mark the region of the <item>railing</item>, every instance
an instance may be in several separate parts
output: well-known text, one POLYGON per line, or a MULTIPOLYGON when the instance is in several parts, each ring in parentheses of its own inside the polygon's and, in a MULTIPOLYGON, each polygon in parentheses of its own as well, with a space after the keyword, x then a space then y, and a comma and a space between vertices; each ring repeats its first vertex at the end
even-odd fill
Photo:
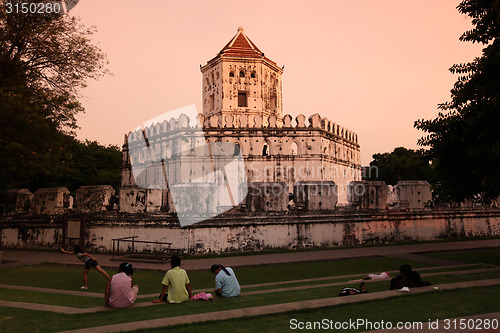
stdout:
MULTIPOLYGON (((120 242, 131 242, 132 244, 132 253, 136 252, 135 251, 135 245, 136 243, 145 244, 166 245, 166 247, 159 252, 155 257, 159 256, 161 254, 166 254, 166 252, 172 250, 171 245, 173 244, 169 242, 163 242, 147 241, 135 240, 139 237, 137 236, 129 236, 127 237, 112 239, 113 243, 113 248, 112 257, 118 256, 120 252, 120 242)), ((162 259, 165 260, 165 258, 162 259)))

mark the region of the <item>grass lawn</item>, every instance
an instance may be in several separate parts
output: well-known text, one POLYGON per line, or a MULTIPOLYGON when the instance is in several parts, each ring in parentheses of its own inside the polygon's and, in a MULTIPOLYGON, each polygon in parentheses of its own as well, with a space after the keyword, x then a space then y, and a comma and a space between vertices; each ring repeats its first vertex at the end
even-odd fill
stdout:
MULTIPOLYGON (((353 274, 363 274, 369 272, 379 272, 397 269, 401 263, 401 259, 385 257, 377 257, 373 258, 363 258, 338 261, 299 263, 272 265, 265 265, 237 268, 235 272, 241 285, 264 283, 353 274)), ((6 284, 50 288, 70 290, 78 290, 82 284, 82 268, 72 267, 36 265, 32 266, 25 266, 2 270, 0 276, 0 284, 6 284)), ((139 285, 141 294, 161 292, 161 283, 164 273, 139 269, 134 274, 134 283, 139 285)), ((191 283, 192 289, 204 289, 211 290, 214 286, 214 275, 208 271, 202 271, 188 272, 191 283)), ((96 271, 92 269, 89 274, 89 292, 105 292, 106 278, 96 271)), ((430 265, 415 262, 408 262, 413 268, 428 267, 430 265)), ((111 275, 116 272, 111 271, 107 272, 111 275)))
MULTIPOLYGON (((290 329, 290 323, 292 319, 303 322, 319 322, 326 319, 338 322, 361 319, 372 322, 389 321, 395 326, 399 322, 427 322, 431 320, 452 318, 500 311, 500 286, 484 288, 475 288, 452 291, 445 291, 399 297, 360 303, 342 305, 317 309, 290 312, 282 314, 237 319, 214 322, 209 322, 155 329, 135 331, 136 332, 164 332, 169 330, 181 333, 201 332, 208 333, 230 332, 241 333, 257 332, 261 333, 270 332, 288 332, 299 331, 290 329)), ((340 330, 344 332, 364 332, 370 328, 363 326, 356 330, 340 330)))
POLYGON ((485 263, 495 265, 500 265, 500 249, 496 248, 497 249, 488 249, 480 250, 464 251, 442 252, 425 254, 428 256, 442 259, 453 260, 469 263, 485 263))
POLYGON ((70 295, 32 291, 21 290, 5 289, 0 289, 0 300, 23 302, 41 304, 65 306, 80 308, 98 307, 104 305, 103 297, 101 298, 90 297, 70 295))
MULTIPOLYGON (((232 299, 217 299, 213 302, 189 302, 181 304, 163 304, 146 307, 70 315, 6 307, 0 307, 0 332, 50 332, 183 315, 227 310, 337 296, 343 286, 358 287, 359 283, 346 283, 341 286, 320 287, 308 289, 242 296, 232 299)), ((500 295, 500 286, 481 289, 475 292, 464 290, 439 292, 428 295, 410 295, 402 298, 373 301, 361 304, 344 305, 324 309, 298 312, 301 318, 328 318, 334 320, 357 318, 393 320, 392 318, 414 318, 407 313, 418 312, 420 317, 428 316, 422 320, 491 312, 500 310, 497 300, 500 295), (492 309, 486 311, 489 305, 493 305, 492 309)), ((304 285, 330 283, 341 279, 334 276, 358 274, 360 279, 365 273, 397 270, 402 259, 383 257, 372 257, 337 261, 266 265, 239 268, 235 270, 241 285, 297 280, 310 278, 333 277, 329 280, 309 282, 304 285)), ((0 283, 81 291, 82 268, 45 265, 34 265, 0 270, 0 283)), ((222 329, 234 332, 253 332, 259 330, 266 332, 278 332, 287 331, 291 314, 287 314, 215 323, 177 327, 175 331, 192 332, 216 328, 218 332, 222 329)), ((101 306, 103 302, 100 298, 18 290, 0 289, 0 299, 76 307, 88 307, 101 306)), ((159 293, 163 273, 138 269, 134 274, 134 281, 141 286, 140 294, 159 293)), ((496 278, 500 277, 500 271, 468 274, 439 275, 426 278, 422 270, 423 280, 430 280, 433 284, 496 278)), ((212 290, 215 276, 207 271, 188 272, 193 289, 212 290)), ((103 293, 106 279, 94 270, 89 275, 89 291, 103 293)), ((388 290, 389 280, 367 283, 367 291, 372 292, 388 290)), ((414 262, 407 262, 415 269, 432 266, 414 262)), ((261 288, 279 288, 302 285, 292 282, 288 284, 261 288)), ((456 269, 443 267, 432 271, 452 271, 456 269)), ((480 258, 476 262, 483 262, 483 254, 476 254, 480 258)), ((472 265, 466 269, 482 268, 478 265, 472 265)))

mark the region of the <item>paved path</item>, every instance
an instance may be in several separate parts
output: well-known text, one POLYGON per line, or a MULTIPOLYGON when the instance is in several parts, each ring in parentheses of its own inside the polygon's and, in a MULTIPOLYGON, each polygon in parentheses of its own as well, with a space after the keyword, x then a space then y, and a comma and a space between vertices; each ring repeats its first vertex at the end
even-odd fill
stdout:
MULTIPOLYGON (((156 328, 182 324, 189 324, 211 320, 224 320, 243 317, 277 314, 296 310, 311 309, 338 305, 386 298, 394 296, 404 297, 405 294, 400 293, 396 291, 383 291, 358 295, 347 297, 335 297, 320 299, 270 305, 230 310, 173 317, 133 322, 66 331, 65 333, 69 332, 86 333, 117 332, 150 328, 156 328)), ((472 281, 439 285, 440 290, 448 290, 475 287, 484 287, 500 284, 500 279, 489 279, 491 280, 472 281)), ((432 291, 434 286, 413 288, 410 293, 415 294, 432 291)))
MULTIPOLYGON (((345 249, 339 249, 286 253, 256 255, 250 256, 242 256, 184 260, 182 266, 187 270, 208 270, 212 264, 217 263, 227 266, 236 267, 249 265, 272 264, 298 262, 322 261, 377 256, 386 256, 399 257, 409 254, 416 254, 424 252, 465 250, 500 247, 500 239, 448 242, 386 246, 375 246, 345 249)), ((3 259, 16 262, 8 264, 1 264, 0 268, 15 265, 45 263, 71 264, 81 264, 74 255, 66 255, 56 251, 38 251, 4 250, 3 259)), ((133 265, 145 269, 165 270, 169 268, 166 263, 158 263, 138 262, 133 265)), ((101 266, 112 267, 117 267, 119 262, 111 260, 111 255, 95 254, 101 266)), ((456 262, 444 261, 440 259, 432 262, 437 265, 448 264, 456 264, 456 262)), ((428 261, 433 260, 426 257, 413 255, 412 260, 428 261)))

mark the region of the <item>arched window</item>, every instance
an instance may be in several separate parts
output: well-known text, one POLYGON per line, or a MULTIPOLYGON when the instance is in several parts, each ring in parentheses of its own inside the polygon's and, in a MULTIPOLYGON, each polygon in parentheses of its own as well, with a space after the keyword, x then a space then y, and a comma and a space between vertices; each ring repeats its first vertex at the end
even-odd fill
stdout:
POLYGON ((256 74, 254 70, 251 74, 251 78, 256 78, 256 74))
POLYGON ((269 156, 269 148, 268 144, 264 144, 262 152, 263 157, 264 156, 269 156))
POLYGON ((294 156, 296 156, 298 153, 298 147, 296 142, 293 142, 291 145, 291 149, 290 154, 294 156))
POLYGON ((238 156, 240 153, 241 149, 239 144, 237 142, 234 146, 234 149, 233 156, 238 156))
POLYGON ((239 73, 239 77, 242 78, 246 77, 245 76, 245 72, 244 71, 240 71, 239 73))
POLYGON ((232 70, 229 74, 229 77, 234 77, 234 73, 232 70))

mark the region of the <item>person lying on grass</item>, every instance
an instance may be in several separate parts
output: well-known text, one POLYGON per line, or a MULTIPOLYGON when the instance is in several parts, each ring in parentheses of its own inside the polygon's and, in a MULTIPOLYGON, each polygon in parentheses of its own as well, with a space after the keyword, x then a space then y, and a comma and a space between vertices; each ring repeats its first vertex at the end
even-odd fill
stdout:
POLYGON ((139 287, 133 284, 133 278, 132 280, 133 270, 132 264, 128 263, 123 263, 119 265, 118 273, 112 276, 111 280, 108 281, 105 294, 105 306, 113 308, 127 308, 134 304, 138 293, 139 287))
POLYGON ((404 264, 399 267, 400 274, 391 280, 390 286, 390 290, 400 289, 404 287, 412 288, 415 287, 428 286, 432 284, 427 281, 421 281, 421 275, 417 272, 412 270, 411 266, 407 264, 404 264))
POLYGON ((73 248, 74 252, 68 251, 61 247, 61 252, 68 254, 76 254, 79 260, 80 260, 85 264, 83 274, 83 280, 84 284, 80 289, 88 289, 88 274, 91 268, 95 268, 99 272, 105 276, 109 280, 111 279, 104 269, 98 264, 97 259, 89 254, 85 253, 78 245, 74 245, 73 248))
POLYGON ((229 267, 225 267, 219 264, 215 264, 211 266, 211 272, 216 275, 215 278, 215 288, 214 292, 217 296, 226 297, 235 297, 239 295, 241 290, 239 283, 233 270, 229 267))
POLYGON ((152 301, 155 303, 180 303, 189 300, 192 296, 192 292, 189 278, 185 270, 180 268, 181 258, 176 255, 173 255, 170 260, 172 269, 167 271, 161 283, 163 285, 161 293, 159 299, 152 301), (167 297, 165 301, 165 295, 167 292, 167 297))

